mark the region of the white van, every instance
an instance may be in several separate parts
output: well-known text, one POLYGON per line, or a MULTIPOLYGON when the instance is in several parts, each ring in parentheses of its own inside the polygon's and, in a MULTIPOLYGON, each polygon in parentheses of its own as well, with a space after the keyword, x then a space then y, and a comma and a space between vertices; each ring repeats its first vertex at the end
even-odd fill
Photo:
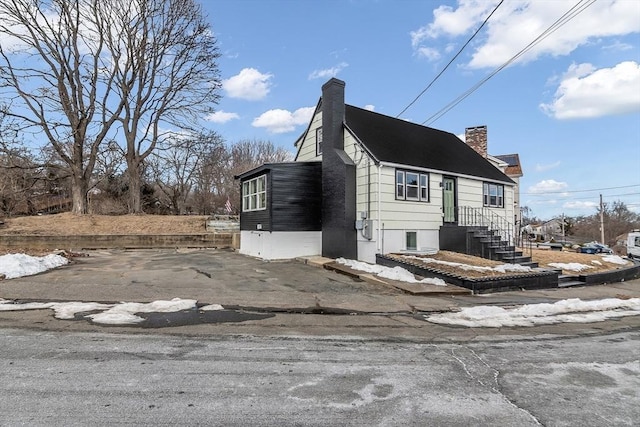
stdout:
POLYGON ((636 258, 640 259, 640 230, 634 230, 628 233, 627 244, 627 254, 628 258, 636 258))

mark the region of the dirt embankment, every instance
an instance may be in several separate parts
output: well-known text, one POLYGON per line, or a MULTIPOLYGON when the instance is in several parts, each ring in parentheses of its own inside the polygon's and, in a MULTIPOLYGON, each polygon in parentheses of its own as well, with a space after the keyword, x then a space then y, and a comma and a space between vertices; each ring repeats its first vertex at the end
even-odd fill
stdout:
POLYGON ((147 235, 162 234, 198 234, 206 232, 205 227, 207 216, 191 216, 147 215, 124 215, 120 216, 98 215, 89 215, 79 216, 68 213, 52 215, 30 216, 4 219, 4 225, 0 229, 0 234, 37 235, 126 235, 143 234, 147 235))
MULTIPOLYGON (((206 232, 206 224, 207 216, 132 215, 113 216, 103 215, 93 215, 77 216, 70 213, 63 214, 8 218, 4 218, 4 225, 0 227, 0 234, 25 235, 53 235, 57 236, 80 235, 124 235, 145 234, 149 235, 176 234, 200 234, 206 232)), ((524 255, 531 255, 533 261, 545 268, 553 268, 548 264, 555 263, 569 264, 573 263, 591 266, 583 272, 587 274, 616 269, 626 267, 619 264, 604 261, 602 256, 577 253, 572 251, 562 251, 533 249, 530 254, 527 250, 524 255)), ((503 263, 453 252, 441 251, 432 258, 474 266, 495 266, 503 263)), ((455 271, 469 275, 469 271, 456 267, 446 267, 446 271, 455 271)), ((576 274, 576 271, 564 270, 565 274, 576 274)))

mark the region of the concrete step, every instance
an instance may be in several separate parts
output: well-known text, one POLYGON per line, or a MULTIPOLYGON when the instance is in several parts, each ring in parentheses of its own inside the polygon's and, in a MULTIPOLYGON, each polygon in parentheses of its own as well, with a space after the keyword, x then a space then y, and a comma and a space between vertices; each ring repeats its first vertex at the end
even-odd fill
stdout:
POLYGON ((506 255, 502 257, 503 261, 511 263, 516 263, 521 264, 525 262, 532 262, 531 257, 527 256, 514 256, 506 255))
POLYGON ((585 282, 579 281, 569 281, 567 282, 559 282, 558 284, 558 288, 564 288, 576 286, 585 286, 585 282))
POLYGON ((539 266, 540 265, 536 262, 530 261, 526 262, 519 262, 518 264, 529 267, 533 269, 534 268, 538 268, 539 266))

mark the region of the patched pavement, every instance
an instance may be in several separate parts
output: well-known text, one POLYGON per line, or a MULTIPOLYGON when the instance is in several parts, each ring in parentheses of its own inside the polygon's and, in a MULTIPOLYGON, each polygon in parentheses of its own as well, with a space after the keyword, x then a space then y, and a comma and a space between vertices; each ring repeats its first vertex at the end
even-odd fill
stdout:
POLYGON ((591 299, 640 297, 640 280, 596 286, 474 295, 456 286, 412 285, 395 282, 341 267, 331 260, 319 258, 308 258, 301 260, 266 262, 228 250, 204 249, 152 249, 146 250, 105 250, 84 252, 87 256, 75 257, 71 264, 37 275, 0 281, 0 298, 19 301, 147 302, 177 298, 197 300, 199 304, 220 304, 229 309, 265 313, 398 315, 411 324, 411 316, 416 314, 458 310, 462 307, 476 305, 496 305, 505 306, 556 301, 569 298, 591 299), (323 268, 328 262, 332 268, 323 268))

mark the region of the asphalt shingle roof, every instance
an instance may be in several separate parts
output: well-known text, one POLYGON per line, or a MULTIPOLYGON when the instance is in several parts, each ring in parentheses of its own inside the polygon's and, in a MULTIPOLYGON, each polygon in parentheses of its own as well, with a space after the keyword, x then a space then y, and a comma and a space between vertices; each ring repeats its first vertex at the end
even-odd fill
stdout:
POLYGON ((391 163, 437 170, 458 174, 468 175, 491 180, 513 183, 513 181, 456 136, 451 133, 416 124, 349 105, 345 105, 345 118, 346 124, 377 160, 391 163))

